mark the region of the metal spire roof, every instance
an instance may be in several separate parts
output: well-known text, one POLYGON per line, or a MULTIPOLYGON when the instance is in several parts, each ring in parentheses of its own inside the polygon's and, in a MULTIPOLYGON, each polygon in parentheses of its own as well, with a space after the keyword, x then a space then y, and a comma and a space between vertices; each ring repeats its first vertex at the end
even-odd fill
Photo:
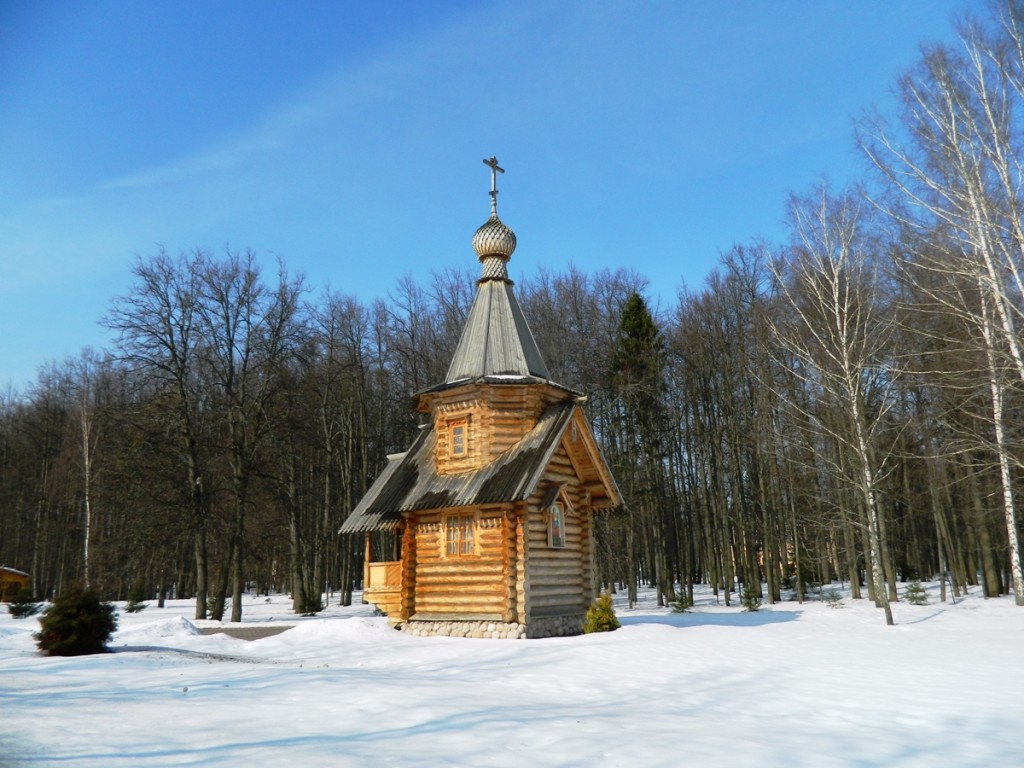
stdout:
POLYGON ((473 235, 472 245, 482 265, 482 273, 464 330, 445 379, 445 384, 491 376, 531 377, 546 380, 550 375, 512 289, 513 285, 507 274, 506 265, 516 246, 516 236, 497 216, 496 172, 505 172, 498 165, 495 157, 483 161, 491 168, 491 216, 473 235))

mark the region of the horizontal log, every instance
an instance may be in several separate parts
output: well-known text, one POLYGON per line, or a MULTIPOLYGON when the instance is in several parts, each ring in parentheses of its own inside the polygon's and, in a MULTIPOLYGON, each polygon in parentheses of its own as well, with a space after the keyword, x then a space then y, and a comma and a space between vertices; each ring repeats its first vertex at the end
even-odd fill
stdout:
POLYGON ((547 615, 551 615, 551 613, 567 613, 584 612, 589 605, 589 601, 585 604, 581 599, 577 598, 573 600, 549 600, 532 598, 530 604, 530 608, 531 614, 536 616, 539 612, 543 612, 547 615))
POLYGON ((565 579, 569 580, 581 578, 581 570, 580 565, 577 561, 576 563, 543 563, 531 564, 530 569, 531 576, 534 580, 553 579, 565 579))
POLYGON ((435 601, 416 601, 416 613, 423 612, 440 613, 453 612, 468 613, 499 613, 504 609, 500 601, 467 601, 463 602, 435 601))
POLYGON ((439 558, 429 563, 421 563, 417 571, 430 573, 447 572, 458 573, 462 572, 471 573, 475 572, 480 573, 496 572, 501 570, 503 563, 500 551, 498 551, 495 557, 486 558, 480 557, 446 558, 439 558))
POLYGON ((505 597, 501 594, 485 593, 475 594, 459 594, 439 592, 437 593, 417 594, 416 603, 419 607, 449 605, 456 606, 477 605, 500 606, 505 602, 505 597))
POLYGON ((578 616, 582 625, 584 619, 585 609, 578 606, 553 606, 551 607, 531 607, 530 614, 530 619, 537 619, 561 616, 578 616))
POLYGON ((419 572, 416 576, 416 585, 448 584, 460 587, 476 584, 504 583, 503 571, 494 571, 489 573, 463 573, 437 572, 429 573, 419 572))
POLYGON ((583 586, 581 580, 571 581, 547 581, 538 579, 531 582, 530 589, 531 596, 581 595, 583 586))
POLYGON ((475 578, 458 579, 452 578, 438 578, 432 579, 420 577, 416 582, 415 588, 417 594, 429 592, 446 591, 455 592, 459 591, 472 592, 490 592, 501 591, 504 587, 503 583, 498 579, 475 578))

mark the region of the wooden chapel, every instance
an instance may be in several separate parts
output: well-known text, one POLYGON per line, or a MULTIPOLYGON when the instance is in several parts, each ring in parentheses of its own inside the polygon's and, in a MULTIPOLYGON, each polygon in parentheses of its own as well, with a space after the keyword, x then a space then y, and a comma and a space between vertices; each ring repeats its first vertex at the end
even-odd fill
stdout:
POLYGON ((364 600, 377 606, 397 628, 418 635, 527 638, 580 634, 585 612, 595 597, 593 513, 620 505, 619 493, 583 412, 584 394, 552 381, 514 292, 506 266, 516 246, 516 236, 497 216, 496 173, 504 173, 494 157, 484 161, 491 169, 491 214, 471 240, 483 269, 462 335, 444 381, 416 395, 416 410, 425 416, 418 436, 406 452, 388 457, 388 464, 339 530, 343 534, 365 534, 364 600), (371 562, 373 535, 393 535, 399 543, 397 560, 371 562))

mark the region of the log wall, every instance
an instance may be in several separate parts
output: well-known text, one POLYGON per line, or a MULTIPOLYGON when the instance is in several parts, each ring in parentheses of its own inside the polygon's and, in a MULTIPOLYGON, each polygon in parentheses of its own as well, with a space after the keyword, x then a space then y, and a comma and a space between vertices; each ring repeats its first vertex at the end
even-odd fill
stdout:
POLYGON ((415 526, 416 565, 412 580, 414 596, 410 617, 416 619, 435 619, 456 616, 483 618, 505 621, 509 615, 509 585, 507 577, 509 505, 497 505, 488 507, 466 508, 429 513, 419 516, 415 526), (469 514, 474 518, 474 553, 457 556, 446 554, 445 517, 451 514, 469 514))
POLYGON ((550 463, 538 490, 529 500, 523 535, 523 543, 526 577, 523 589, 527 625, 538 618, 583 615, 592 601, 591 532, 590 513, 586 498, 564 447, 560 447, 550 463), (565 545, 562 549, 549 546, 548 527, 548 510, 541 507, 546 489, 552 484, 562 486, 561 496, 565 503, 564 521, 565 545))
POLYGON ((565 397, 564 393, 548 386, 489 385, 463 387, 423 396, 418 409, 432 414, 437 441, 435 458, 439 475, 476 470, 484 467, 522 439, 536 424, 541 414, 547 406, 565 397), (453 421, 466 421, 467 452, 462 456, 452 456, 449 441, 449 426, 453 421))

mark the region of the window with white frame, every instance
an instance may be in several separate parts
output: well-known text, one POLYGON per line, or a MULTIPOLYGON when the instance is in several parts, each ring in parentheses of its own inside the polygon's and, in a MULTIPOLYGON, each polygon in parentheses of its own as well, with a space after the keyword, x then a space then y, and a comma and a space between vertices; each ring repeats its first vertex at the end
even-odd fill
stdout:
POLYGON ((446 541, 445 552, 447 557, 462 557, 474 554, 474 519, 472 514, 461 514, 459 515, 447 515, 445 519, 445 531, 446 541))
POLYGON ((468 447, 467 440, 467 428, 468 424, 466 419, 459 419, 448 422, 449 451, 449 455, 455 458, 460 458, 466 456, 468 447))

